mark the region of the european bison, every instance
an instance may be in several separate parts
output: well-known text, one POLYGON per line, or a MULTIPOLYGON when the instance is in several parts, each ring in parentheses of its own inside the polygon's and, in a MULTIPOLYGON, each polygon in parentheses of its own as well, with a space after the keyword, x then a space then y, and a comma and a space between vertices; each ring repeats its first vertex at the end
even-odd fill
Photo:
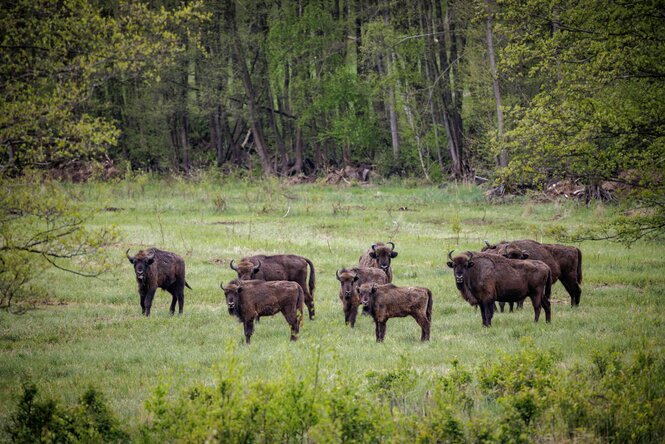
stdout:
POLYGON ((135 256, 130 256, 128 248, 126 255, 129 261, 133 264, 139 293, 142 312, 145 316, 149 316, 155 292, 159 288, 166 290, 172 295, 172 301, 170 307, 170 314, 174 315, 176 300, 179 307, 179 314, 183 313, 184 299, 184 287, 191 288, 185 280, 185 264, 182 258, 177 254, 153 248, 149 248, 138 252, 135 256))
POLYGON ((517 240, 510 242, 505 241, 493 246, 485 240, 486 246, 481 250, 487 253, 498 254, 513 259, 527 259, 541 260, 549 266, 552 272, 552 284, 559 279, 571 298, 571 306, 578 306, 581 298, 582 268, 582 253, 578 248, 556 244, 544 244, 531 240, 517 240))
POLYGON ((421 327, 421 341, 428 341, 430 337, 430 332, 432 313, 432 294, 429 289, 421 287, 398 287, 390 283, 382 285, 378 285, 374 283, 365 283, 359 287, 360 300, 363 305, 363 310, 372 316, 376 325, 376 342, 382 342, 385 336, 387 319, 398 317, 412 316, 421 327))
POLYGON ((384 284, 388 283, 388 278, 385 272, 377 268, 361 267, 344 268, 336 272, 337 278, 340 282, 341 287, 339 293, 339 297, 342 303, 345 319, 345 323, 353 328, 354 327, 360 303, 360 299, 358 289, 363 283, 371 283, 384 284))
POLYGON ((454 274, 456 285, 463 298, 473 306, 480 305, 483 326, 490 327, 496 301, 502 302, 518 302, 530 296, 534 309, 536 323, 539 319, 541 307, 545 309, 547 323, 551 321, 550 299, 552 281, 550 268, 543 261, 531 260, 512 260, 494 254, 466 252, 453 258, 451 250, 448 254, 449 260, 446 265, 454 270, 454 274))
POLYGON ((380 242, 372 245, 359 259, 359 267, 369 267, 378 268, 384 271, 388 277, 388 282, 392 282, 393 275, 391 265, 391 260, 396 257, 397 257, 398 253, 394 251, 395 245, 392 241, 385 244, 380 242))
POLYGON ((234 279, 225 286, 219 284, 224 292, 228 310, 230 315, 235 316, 243 323, 246 343, 250 345, 250 340, 254 327, 254 321, 260 316, 271 316, 281 312, 291 327, 291 341, 297 341, 303 312, 304 292, 301 286, 295 282, 283 281, 244 280, 234 279))
POLYGON ((289 254, 281 254, 272 256, 258 255, 243 258, 235 267, 232 259, 230 266, 238 275, 238 279, 243 280, 257 279, 267 281, 292 281, 298 283, 302 288, 304 292, 304 301, 308 308, 309 318, 313 319, 315 315, 314 301, 315 277, 315 269, 313 263, 308 259, 301 256, 289 254), (309 281, 307 284, 307 268, 308 264, 310 269, 309 281))

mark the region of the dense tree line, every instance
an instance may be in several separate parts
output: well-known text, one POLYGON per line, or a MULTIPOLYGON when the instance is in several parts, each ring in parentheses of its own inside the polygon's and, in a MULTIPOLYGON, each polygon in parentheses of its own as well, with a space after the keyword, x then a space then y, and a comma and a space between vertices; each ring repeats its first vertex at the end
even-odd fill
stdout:
POLYGON ((665 19, 662 2, 507 0, 420 0, 412 3, 389 0, 228 0, 211 2, 156 0, 140 3, 121 0, 22 0, 3 6, 0 12, 1 49, 0 162, 5 173, 36 167, 56 167, 70 161, 107 155, 141 169, 189 171, 193 167, 234 165, 269 175, 317 174, 334 167, 368 165, 385 175, 419 175, 436 182, 443 179, 470 180, 477 174, 498 178, 506 184, 541 186, 551 179, 572 178, 598 192, 601 181, 614 180, 640 187, 662 188, 665 92, 665 19))

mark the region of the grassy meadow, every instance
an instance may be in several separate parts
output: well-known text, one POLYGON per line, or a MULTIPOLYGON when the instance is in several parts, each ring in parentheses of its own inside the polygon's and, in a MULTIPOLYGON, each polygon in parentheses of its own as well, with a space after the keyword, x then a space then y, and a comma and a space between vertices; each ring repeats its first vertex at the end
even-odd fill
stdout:
MULTIPOLYGON (((287 372, 306 375, 319 365, 318 379, 331 380, 341 375, 362 385, 367 372, 398 368, 406 362, 414 372, 448 374, 455 361, 470 369, 527 349, 546 350, 556 356, 559 369, 590 365, 598 352, 634 353, 643 349, 661 356, 665 342, 665 256, 657 243, 640 242, 630 247, 602 241, 578 243, 583 253, 583 291, 579 308, 573 308, 560 282, 553 287, 552 324, 534 323, 531 305, 515 313, 495 313, 492 329, 482 328, 481 316, 458 295, 451 272, 445 265, 448 251, 480 250, 484 240, 529 238, 554 243, 552 232, 596 225, 622 210, 618 207, 561 200, 542 203, 524 197, 501 204, 488 204, 481 189, 471 186, 427 186, 408 181, 369 185, 286 184, 275 179, 256 182, 205 175, 192 180, 141 175, 119 182, 62 185, 62 189, 93 214, 90 226, 116 225, 122 238, 111 250, 116 266, 100 279, 87 279, 53 269, 38 278, 37 284, 48 289, 52 297, 21 314, 0 311, 0 423, 2 436, 26 380, 36 383, 42 396, 58 398, 65 404, 75 402, 84 388, 92 384, 104 394, 112 410, 132 434, 151 419, 144 402, 159 381, 170 381, 175 389, 212 381, 210 367, 232 355, 241 363, 248 380, 269 380, 287 372), (229 260, 260 253, 292 253, 310 257, 316 268, 316 320, 304 319, 299 341, 290 344, 288 326, 281 315, 259 321, 250 346, 245 346, 242 325, 228 315, 220 285, 235 277, 229 260), (399 256, 393 260, 394 284, 428 286, 434 294, 431 342, 419 343, 420 329, 412 318, 389 320, 384 344, 376 344, 371 318, 359 316, 354 330, 344 325, 335 270, 356 264, 363 251, 376 241, 394 241, 399 256), (169 316, 170 295, 158 289, 150 318, 142 317, 132 268, 124 255, 151 246, 175 252, 185 258, 188 284, 183 316, 169 316)), ((430 388, 417 383, 411 394, 415 400, 430 388)))

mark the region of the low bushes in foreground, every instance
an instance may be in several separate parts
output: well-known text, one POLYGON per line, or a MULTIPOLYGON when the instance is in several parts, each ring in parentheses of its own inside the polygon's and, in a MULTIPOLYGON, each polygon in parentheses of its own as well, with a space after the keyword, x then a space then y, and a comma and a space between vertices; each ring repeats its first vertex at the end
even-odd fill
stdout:
MULTIPOLYGON (((637 352, 630 355, 612 351, 596 353, 589 365, 563 369, 553 352, 525 349, 517 354, 504 356, 470 371, 455 361, 444 375, 413 370, 407 358, 397 368, 373 372, 362 377, 331 372, 316 363, 307 374, 298 374, 286 368, 282 374, 271 380, 254 381, 247 378, 231 348, 212 370, 214 382, 210 384, 199 383, 178 391, 168 382, 158 384, 145 404, 151 420, 141 428, 139 439, 149 442, 369 442, 417 442, 426 443, 572 441, 629 442, 650 443, 663 442, 665 435, 665 357, 652 352, 637 352)), ((119 442, 128 440, 98 393, 90 388, 75 407, 64 408, 52 400, 36 401, 36 387, 27 385, 7 431, 14 442, 119 442)))

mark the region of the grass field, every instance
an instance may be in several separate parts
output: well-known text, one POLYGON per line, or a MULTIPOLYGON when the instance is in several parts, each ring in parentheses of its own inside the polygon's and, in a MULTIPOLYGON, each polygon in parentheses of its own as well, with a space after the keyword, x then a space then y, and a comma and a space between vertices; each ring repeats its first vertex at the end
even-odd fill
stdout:
MULTIPOLYGON (((405 359, 414 370, 445 374, 455 360, 471 368, 529 347, 555 352, 560 369, 588 364, 596 352, 649 350, 661 356, 665 342, 665 258, 660 244, 640 242, 630 248, 610 242, 584 242, 577 245, 583 252, 584 281, 580 307, 574 308, 560 283, 553 287, 553 323, 535 322, 529 302, 521 312, 496 314, 491 329, 482 328, 480 314, 461 299, 445 261, 448 250, 479 250, 485 241, 528 238, 553 243, 552 232, 594 225, 621 211, 618 207, 579 204, 571 201, 536 203, 525 198, 499 205, 487 204, 481 188, 451 185, 442 188, 406 182, 366 186, 286 185, 276 180, 253 182, 206 177, 192 181, 138 176, 127 181, 63 186, 84 208, 95 211, 90 226, 117 225, 123 239, 111 249, 116 266, 100 279, 87 279, 53 270, 40 277, 38 283, 50 289, 53 298, 20 315, 0 310, 0 426, 4 430, 25 380, 34 381, 43 395, 74 403, 84 387, 92 384, 105 394, 111 407, 130 431, 136 430, 149 419, 143 403, 160 379, 173 379, 180 387, 211 380, 210 367, 226 355, 230 342, 249 379, 268 380, 285 371, 308 373, 318 356, 323 378, 342 373, 361 381, 367 371, 397 368, 405 359), (305 319, 298 342, 289 343, 289 328, 281 316, 260 319, 249 347, 243 345, 242 325, 228 315, 220 285, 234 277, 229 260, 257 253, 292 253, 310 257, 316 268, 316 320, 305 319), (427 286, 434 294, 431 342, 421 344, 419 326, 410 318, 389 320, 384 344, 375 343, 372 319, 359 316, 355 330, 344 325, 334 270, 356 264, 361 253, 375 241, 393 241, 400 256, 393 260, 394 284, 427 286), (142 318, 132 269, 123 252, 130 247, 132 255, 148 245, 175 252, 184 257, 191 291, 186 289, 184 315, 169 317, 170 294, 158 290, 150 318, 142 318)), ((428 387, 417 386, 414 393, 424 393, 428 387)))

